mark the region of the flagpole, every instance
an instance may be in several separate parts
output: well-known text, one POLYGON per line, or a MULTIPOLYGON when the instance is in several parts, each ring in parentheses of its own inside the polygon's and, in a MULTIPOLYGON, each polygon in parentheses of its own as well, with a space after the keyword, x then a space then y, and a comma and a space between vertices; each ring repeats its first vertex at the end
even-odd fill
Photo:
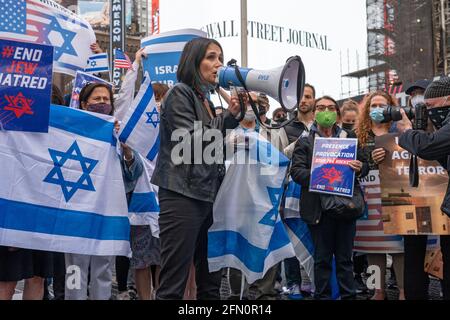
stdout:
POLYGON ((243 67, 247 67, 248 63, 248 49, 247 28, 248 21, 247 16, 247 0, 242 0, 240 1, 241 21, 241 33, 240 31, 241 37, 241 66, 243 67))

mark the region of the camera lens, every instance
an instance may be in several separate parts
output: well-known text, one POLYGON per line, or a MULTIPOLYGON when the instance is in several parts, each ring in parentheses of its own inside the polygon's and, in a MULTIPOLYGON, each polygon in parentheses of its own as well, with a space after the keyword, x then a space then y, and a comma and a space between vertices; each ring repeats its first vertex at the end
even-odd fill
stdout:
MULTIPOLYGON (((402 114, 401 116, 400 109, 401 107, 392 106, 388 106, 384 111, 383 113, 384 117, 384 122, 397 121, 401 120, 402 118, 402 114)), ((410 107, 407 107, 403 108, 407 116, 410 120, 414 119, 415 115, 414 109, 410 107)))

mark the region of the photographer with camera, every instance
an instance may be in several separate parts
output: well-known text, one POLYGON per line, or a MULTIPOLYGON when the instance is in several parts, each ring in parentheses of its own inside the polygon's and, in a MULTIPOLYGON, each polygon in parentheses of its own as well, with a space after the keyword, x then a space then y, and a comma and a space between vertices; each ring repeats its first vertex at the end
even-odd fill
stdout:
MULTIPOLYGON (((440 79, 432 82, 426 89, 424 98, 427 109, 427 114, 435 129, 435 132, 427 132, 420 130, 413 129, 413 125, 404 110, 400 110, 402 118, 398 123, 398 129, 402 134, 399 139, 399 145, 413 154, 418 156, 426 160, 437 160, 448 172, 450 168, 450 118, 449 114, 450 106, 450 77, 444 77, 440 79)), ((429 280, 427 275, 424 271, 424 261, 427 238, 427 236, 410 236, 405 238, 405 295, 406 299, 427 299, 428 285, 429 280)), ((445 300, 450 300, 450 236, 441 236, 440 240, 443 259, 443 279, 442 283, 443 291, 443 296, 445 300)), ((442 212, 450 216, 450 183, 441 207, 442 212)), ((417 127, 417 113, 416 116, 415 127, 417 127)))

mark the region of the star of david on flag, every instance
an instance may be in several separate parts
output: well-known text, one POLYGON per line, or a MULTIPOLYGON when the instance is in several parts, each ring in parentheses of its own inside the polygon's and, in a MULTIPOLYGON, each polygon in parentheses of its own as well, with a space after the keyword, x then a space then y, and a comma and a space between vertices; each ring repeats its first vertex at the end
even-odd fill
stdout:
POLYGON ((49 173, 44 180, 45 182, 60 185, 67 203, 78 190, 96 191, 95 190, 90 174, 97 164, 98 160, 91 159, 83 156, 76 141, 75 141, 66 152, 50 149, 49 152, 54 164, 54 168, 49 173), (82 173, 77 182, 69 181, 65 179, 62 170, 67 160, 78 161, 81 167, 82 173))
POLYGON ((280 204, 284 178, 289 160, 267 141, 256 132, 245 132, 245 136, 249 141, 250 150, 243 148, 237 150, 227 171, 223 182, 216 198, 213 209, 214 221, 208 232, 208 260, 210 273, 230 266, 242 271, 246 279, 250 283, 262 278, 271 267, 285 258, 293 257, 295 253, 278 210, 280 204), (251 157, 252 163, 240 164, 237 159, 247 159, 251 157), (272 174, 261 174, 267 172, 272 174))
POLYGON ((114 128, 114 117, 53 105, 50 108, 50 119, 48 133, 40 134, 21 131, 0 131, 0 162, 2 166, 0 173, 0 245, 49 251, 92 255, 111 256, 118 255, 131 256, 130 243, 129 244, 130 226, 127 202, 120 161, 116 148, 117 141, 113 134, 114 128))
POLYGON ((36 0, 2 0, 0 3, 0 37, 4 39, 36 43, 50 45, 54 46, 54 71, 68 74, 73 76, 77 70, 84 70, 87 59, 92 53, 88 45, 95 42, 95 35, 91 27, 86 21, 67 9, 52 1, 36 0))
POLYGON ((93 73, 108 72, 109 70, 109 66, 108 57, 107 53, 98 53, 100 54, 95 54, 89 57, 87 61, 86 66, 84 71, 89 73, 93 73))
POLYGON ((152 124, 154 128, 157 128, 160 122, 160 117, 156 107, 150 112, 146 112, 148 119, 146 123, 152 124))
POLYGON ((156 160, 157 155, 159 151, 159 115, 157 110, 156 103, 151 83, 150 77, 146 74, 143 82, 131 106, 126 112, 122 120, 121 129, 119 133, 119 140, 128 145, 144 157, 152 162, 156 160))

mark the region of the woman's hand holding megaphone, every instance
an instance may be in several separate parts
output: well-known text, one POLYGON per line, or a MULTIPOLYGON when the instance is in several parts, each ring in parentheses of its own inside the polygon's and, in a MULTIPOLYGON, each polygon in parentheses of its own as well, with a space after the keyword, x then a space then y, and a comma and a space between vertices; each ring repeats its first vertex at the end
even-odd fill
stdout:
MULTIPOLYGON (((232 93, 232 95, 230 101, 230 103, 228 109, 231 113, 232 115, 236 117, 239 113, 241 111, 241 107, 240 102, 238 95, 233 94, 233 90, 232 93)), ((240 96, 244 99, 244 106, 246 103, 246 96, 244 95, 240 96)))

